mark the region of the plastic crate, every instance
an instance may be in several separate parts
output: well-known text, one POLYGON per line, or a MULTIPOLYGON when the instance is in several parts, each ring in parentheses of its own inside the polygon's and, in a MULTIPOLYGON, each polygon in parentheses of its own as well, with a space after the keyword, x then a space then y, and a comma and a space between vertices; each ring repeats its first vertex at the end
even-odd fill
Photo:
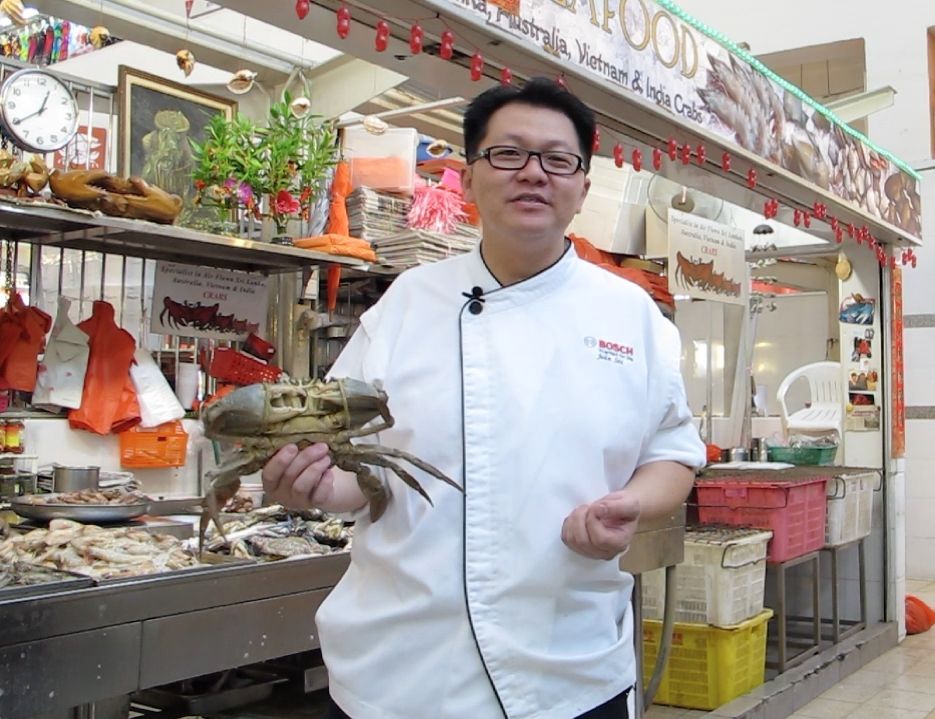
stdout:
MULTIPOLYGON (((654 702, 685 708, 711 710, 729 702, 762 684, 764 680, 765 670, 767 626, 773 611, 765 610, 754 618, 730 628, 719 628, 701 624, 675 623, 673 632, 672 647, 667 665, 654 702)), ((643 676, 645 684, 649 682, 659 652, 663 622, 654 620, 643 620, 643 676)))
POLYGON ((280 367, 262 362, 236 350, 228 348, 219 348, 214 351, 208 374, 219 381, 241 385, 248 385, 257 383, 277 381, 283 372, 280 367))
POLYGON ((822 447, 788 447, 776 446, 767 448, 768 460, 772 462, 783 462, 795 465, 814 466, 824 466, 833 464, 837 452, 838 446, 822 447))
POLYGON ((873 495, 874 489, 880 478, 876 471, 835 477, 827 486, 827 513, 825 542, 826 546, 839 546, 867 536, 871 533, 873 495))
POLYGON ((760 481, 728 478, 695 482, 700 524, 751 527, 771 530, 773 534, 768 547, 767 562, 780 562, 800 556, 819 549, 825 545, 825 528, 827 507, 826 492, 827 477, 819 476, 791 481, 760 481))
MULTIPOLYGON (((676 569, 675 621, 680 622, 709 624, 722 627, 734 626, 763 612, 767 548, 772 532, 754 529, 699 527, 686 530, 684 560, 676 569)), ((665 569, 646 572, 642 578, 642 601, 643 617, 650 619, 662 619, 665 599, 665 569)))
POLYGON ((122 468, 155 468, 178 467, 185 465, 188 437, 180 421, 172 421, 153 428, 134 427, 129 430, 119 433, 120 463, 122 468))

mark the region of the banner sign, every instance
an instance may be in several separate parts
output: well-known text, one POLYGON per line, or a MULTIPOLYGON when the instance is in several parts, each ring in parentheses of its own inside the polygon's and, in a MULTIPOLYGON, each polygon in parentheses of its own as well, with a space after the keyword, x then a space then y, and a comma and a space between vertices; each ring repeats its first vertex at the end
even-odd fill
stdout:
POLYGON ((151 331, 156 334, 167 334, 223 340, 243 340, 251 333, 264 335, 269 293, 268 278, 262 275, 205 267, 199 267, 169 262, 156 262, 151 331))
POLYGON ((831 121, 828 117, 680 18, 681 12, 650 0, 498 0, 445 0, 555 57, 559 62, 573 66, 653 102, 666 111, 747 150, 836 195, 840 199, 921 238, 921 206, 917 179, 886 156, 831 121))
POLYGON ((669 271, 668 276, 669 290, 673 295, 686 294, 692 298, 710 300, 731 304, 744 305, 748 302, 748 284, 745 257, 745 234, 743 230, 670 208, 668 218, 669 271))

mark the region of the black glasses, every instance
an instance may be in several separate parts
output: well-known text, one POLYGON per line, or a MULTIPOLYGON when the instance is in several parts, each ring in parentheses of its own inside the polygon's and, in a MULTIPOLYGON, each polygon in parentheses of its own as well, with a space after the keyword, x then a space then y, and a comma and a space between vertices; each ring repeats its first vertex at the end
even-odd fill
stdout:
POLYGON ((586 169, 583 159, 577 154, 561 151, 534 151, 512 146, 492 146, 478 153, 469 163, 472 163, 485 158, 493 168, 497 169, 518 171, 526 167, 531 157, 536 156, 543 171, 549 174, 563 176, 572 176, 582 169, 586 169))

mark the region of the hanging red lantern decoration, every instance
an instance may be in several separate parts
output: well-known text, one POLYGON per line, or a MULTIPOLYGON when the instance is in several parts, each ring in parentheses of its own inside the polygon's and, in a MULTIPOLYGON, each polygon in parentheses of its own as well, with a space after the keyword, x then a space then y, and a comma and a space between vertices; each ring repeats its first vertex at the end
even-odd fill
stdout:
POLYGON ((765 200, 763 207, 763 213, 764 219, 771 219, 771 200, 765 200))
POLYGON ((839 228, 840 227, 838 219, 835 217, 831 217, 830 221, 831 229, 836 232, 839 228))
POLYGON ((805 228, 810 228, 811 224, 811 217, 809 211, 803 211, 803 223, 805 228))
MULTIPOLYGON (((297 0, 295 7, 295 11, 299 20, 304 20, 310 11, 310 4, 309 0, 297 0)), ((186 6, 187 14, 190 14, 190 7, 192 3, 191 0, 186 0, 186 6)))
POLYGON ((513 76, 512 72, 509 67, 505 67, 501 70, 500 77, 500 81, 502 85, 511 85, 513 76))
POLYGON ((686 144, 681 147, 681 160, 683 165, 690 164, 692 151, 691 150, 690 145, 686 144))
POLYGON ((441 33, 439 54, 442 59, 451 60, 453 56, 454 35, 452 31, 447 29, 441 33))
POLYGON ((598 128, 596 125, 592 137, 592 152, 597 153, 600 149, 601 138, 599 126, 598 128))
POLYGON ((382 19, 377 22, 376 26, 375 49, 379 52, 383 52, 387 49, 390 30, 389 24, 384 20, 382 19))
POLYGON ((350 11, 346 6, 342 5, 336 12, 337 23, 336 28, 337 35, 342 39, 346 39, 348 37, 350 30, 351 15, 350 11))
POLYGON ((639 172, 642 168, 642 152, 636 147, 632 152, 631 159, 631 163, 635 171, 639 172))
POLYGON ((916 268, 917 260, 916 256, 914 254, 911 258, 911 265, 913 269, 916 268))
POLYGON ((756 168, 750 168, 747 174, 747 184, 750 189, 754 189, 757 185, 758 178, 756 168))
POLYGON ((471 81, 479 81, 481 78, 483 73, 484 61, 483 57, 479 52, 475 52, 471 58, 470 69, 471 81))
POLYGON ((614 145, 613 152, 613 157, 616 167, 622 168, 625 162, 624 153, 624 148, 619 142, 614 145))
POLYGON ((721 160, 721 167, 724 172, 730 172, 732 159, 729 153, 725 151, 722 153, 721 160))
POLYGON ((836 227, 834 230, 835 235, 835 239, 838 244, 841 244, 843 241, 843 231, 840 227, 836 227))
POLYGON ((668 155, 671 161, 676 161, 678 156, 678 144, 675 138, 669 138, 667 142, 667 149, 668 155))
POLYGON ((696 149, 696 159, 698 165, 704 165, 706 158, 706 149, 703 144, 699 144, 696 149))
POLYGON ((820 202, 816 201, 813 208, 815 217, 818 219, 822 220, 826 219, 827 215, 827 206, 820 202))
POLYGON ((801 224, 802 218, 801 220, 802 214, 799 209, 794 209, 793 221, 795 226, 797 227, 801 224))
POLYGON ((417 23, 410 27, 409 42, 410 51, 414 56, 422 52, 424 37, 424 32, 420 24, 417 23))
POLYGON ((847 232, 848 236, 852 239, 854 239, 855 235, 855 227, 853 223, 848 223, 847 228, 847 232))
POLYGON ((657 171, 661 170, 663 158, 663 152, 658 148, 654 147, 652 150, 652 164, 653 168, 657 171))

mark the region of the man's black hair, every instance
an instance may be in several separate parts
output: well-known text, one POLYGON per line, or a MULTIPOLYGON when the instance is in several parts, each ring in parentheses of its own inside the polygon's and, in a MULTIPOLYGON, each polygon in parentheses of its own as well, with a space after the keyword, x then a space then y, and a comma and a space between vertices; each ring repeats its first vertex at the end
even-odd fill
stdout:
POLYGON ((575 127, 586 169, 590 167, 592 152, 592 144, 596 123, 593 112, 578 98, 551 78, 539 77, 531 79, 521 86, 499 85, 480 94, 468 106, 463 119, 463 130, 466 156, 471 161, 480 150, 479 144, 486 135, 490 116, 508 104, 519 103, 555 110, 567 116, 575 127))

